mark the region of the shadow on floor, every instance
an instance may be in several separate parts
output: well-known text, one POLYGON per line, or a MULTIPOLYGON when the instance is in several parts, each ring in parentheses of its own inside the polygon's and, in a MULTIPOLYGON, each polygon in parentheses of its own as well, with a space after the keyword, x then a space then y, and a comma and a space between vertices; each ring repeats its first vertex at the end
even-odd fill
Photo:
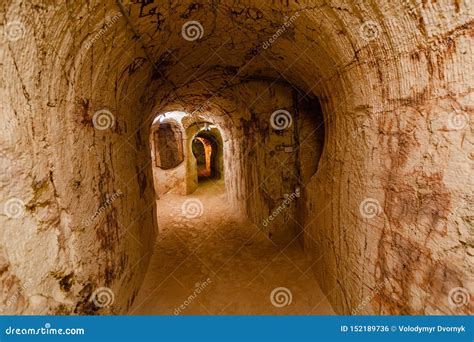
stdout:
POLYGON ((283 248, 275 245, 254 225, 236 214, 226 202, 223 181, 209 181, 201 184, 194 194, 187 196, 168 194, 158 200, 158 222, 160 231, 145 280, 129 314, 150 315, 202 315, 211 314, 326 315, 334 314, 332 308, 320 289, 301 247, 296 243, 283 248))

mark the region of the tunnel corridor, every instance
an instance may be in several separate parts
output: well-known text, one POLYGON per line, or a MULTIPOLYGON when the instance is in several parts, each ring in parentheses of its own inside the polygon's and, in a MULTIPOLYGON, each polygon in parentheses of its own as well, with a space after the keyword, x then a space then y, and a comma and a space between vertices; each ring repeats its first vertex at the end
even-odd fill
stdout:
POLYGON ((207 181, 190 196, 167 194, 157 201, 158 207, 158 222, 160 231, 145 279, 133 306, 128 313, 139 315, 162 314, 170 315, 269 314, 334 314, 331 306, 321 291, 311 270, 310 264, 296 239, 283 246, 274 245, 260 229, 239 215, 226 204, 223 181, 207 181), (269 296, 276 287, 275 295, 269 296))
POLYGON ((353 0, 137 1, 119 0, 89 1, 5 0, 0 6, 2 29, 2 134, 0 138, 0 314, 115 315, 271 314, 276 315, 397 315, 474 314, 474 248, 472 164, 474 155, 472 129, 474 75, 472 1, 456 0, 353 0))

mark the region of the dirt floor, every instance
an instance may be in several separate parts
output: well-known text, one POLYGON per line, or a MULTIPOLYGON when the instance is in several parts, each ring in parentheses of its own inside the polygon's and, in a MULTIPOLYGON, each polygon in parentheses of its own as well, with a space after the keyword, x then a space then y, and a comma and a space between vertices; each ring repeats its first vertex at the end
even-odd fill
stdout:
POLYGON ((129 313, 140 315, 173 315, 240 314, 325 315, 334 314, 333 310, 320 289, 310 268, 310 264, 297 242, 286 247, 276 246, 254 225, 236 215, 226 202, 223 182, 208 181, 199 187, 197 191, 189 196, 183 196, 168 194, 158 200, 158 221, 160 231, 144 283, 129 313))

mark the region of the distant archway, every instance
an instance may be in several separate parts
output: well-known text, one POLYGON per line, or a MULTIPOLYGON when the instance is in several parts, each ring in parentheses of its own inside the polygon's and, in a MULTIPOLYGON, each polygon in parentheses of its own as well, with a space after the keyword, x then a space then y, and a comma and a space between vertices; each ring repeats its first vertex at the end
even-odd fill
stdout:
POLYGON ((157 116, 153 121, 150 132, 150 145, 153 169, 152 167, 155 193, 159 197, 166 193, 170 192, 186 194, 186 163, 184 162, 187 158, 186 143, 186 135, 181 120, 187 114, 183 112, 166 112, 157 116))
POLYGON ((211 163, 211 158, 215 152, 212 147, 210 141, 204 138, 200 137, 196 137, 193 141, 192 148, 193 154, 196 159, 198 178, 206 178, 211 177, 213 169, 211 163))
POLYGON ((198 181, 201 181, 211 179, 221 179, 223 174, 223 148, 222 139, 220 133, 216 127, 206 125, 204 129, 200 130, 193 138, 191 147, 193 155, 196 160, 196 164, 198 181))

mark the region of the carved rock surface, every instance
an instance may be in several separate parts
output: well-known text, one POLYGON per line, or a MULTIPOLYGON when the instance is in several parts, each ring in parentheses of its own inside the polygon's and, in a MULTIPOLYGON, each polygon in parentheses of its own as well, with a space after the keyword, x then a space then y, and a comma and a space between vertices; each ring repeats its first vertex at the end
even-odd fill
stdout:
POLYGON ((277 243, 296 233, 312 263, 318 283, 338 314, 473 314, 474 304, 450 305, 450 293, 457 287, 474 294, 472 185, 474 85, 472 1, 454 0, 422 1, 322 1, 247 1, 38 1, 5 0, 0 8, 3 30, 2 51, 0 165, 0 305, 7 314, 100 314, 128 312, 143 280, 158 231, 149 143, 151 123, 158 113, 179 110, 203 116, 220 127, 227 149, 223 170, 229 199, 258 226, 298 186, 302 194, 268 231, 277 243), (283 109, 291 113, 292 127, 277 133, 270 125, 272 112, 283 109), (114 305, 99 307, 90 300, 99 288, 110 288, 114 305), (284 147, 291 145, 299 152, 285 152, 284 147))

